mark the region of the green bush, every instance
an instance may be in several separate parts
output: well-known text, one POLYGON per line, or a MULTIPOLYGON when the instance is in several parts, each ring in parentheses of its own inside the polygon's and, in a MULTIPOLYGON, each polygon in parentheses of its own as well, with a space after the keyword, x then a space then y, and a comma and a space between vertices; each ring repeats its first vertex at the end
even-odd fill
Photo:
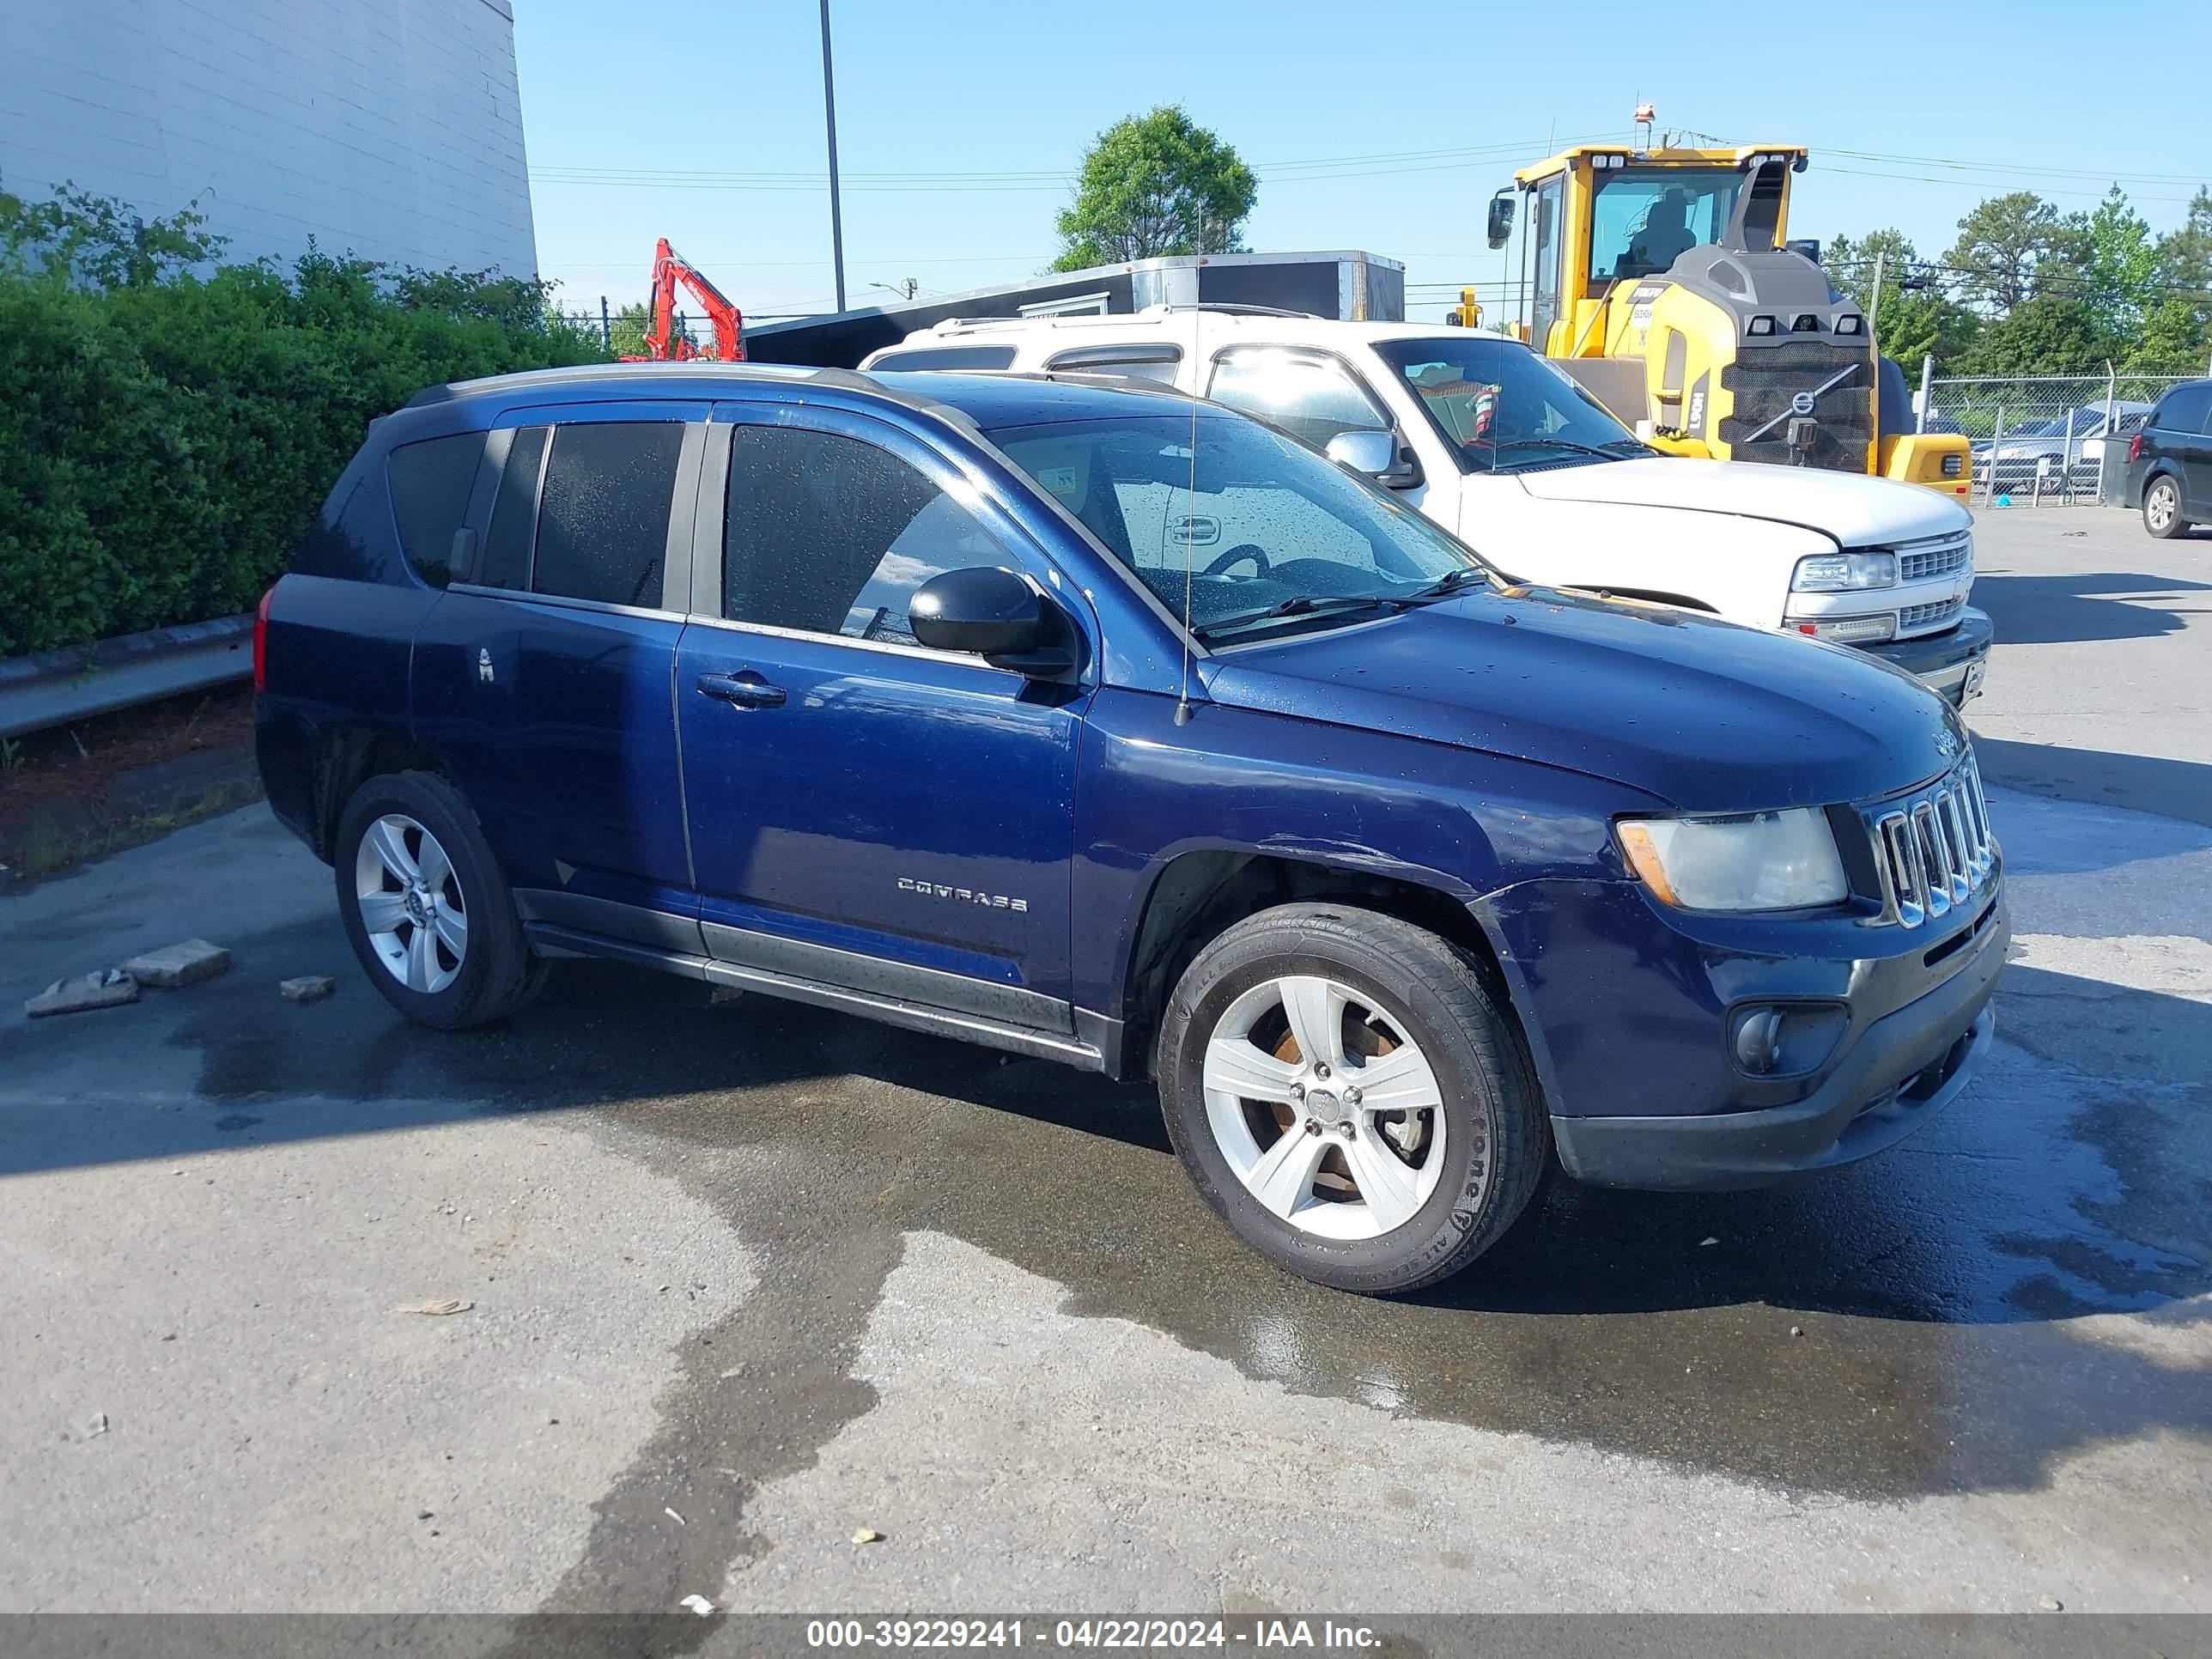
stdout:
POLYGON ((114 203, 68 191, 33 204, 0 191, 0 656, 246 610, 274 576, 375 417, 401 405, 427 384, 605 358, 599 337, 555 316, 541 284, 475 274, 402 270, 310 252, 291 268, 218 263, 222 247, 192 212, 146 222, 114 203))

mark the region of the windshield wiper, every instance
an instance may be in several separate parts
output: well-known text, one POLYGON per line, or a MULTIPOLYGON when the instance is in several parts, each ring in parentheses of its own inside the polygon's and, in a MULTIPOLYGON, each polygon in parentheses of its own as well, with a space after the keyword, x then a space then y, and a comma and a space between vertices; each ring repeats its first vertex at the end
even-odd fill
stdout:
POLYGON ((1318 597, 1298 594, 1261 611, 1225 617, 1193 629, 1194 636, 1203 640, 1222 633, 1231 632, 1273 620, 1370 610, 1402 603, 1397 597, 1383 595, 1318 597))
POLYGON ((1607 449, 1569 440, 1546 437, 1510 440, 1492 447, 1498 452, 1528 448, 1555 448, 1587 454, 1607 459, 1617 459, 1607 449))
POLYGON ((1444 598, 1471 586, 1486 582, 1489 574, 1486 569, 1476 567, 1463 567, 1448 572, 1435 581, 1401 599, 1400 603, 1424 603, 1444 598))

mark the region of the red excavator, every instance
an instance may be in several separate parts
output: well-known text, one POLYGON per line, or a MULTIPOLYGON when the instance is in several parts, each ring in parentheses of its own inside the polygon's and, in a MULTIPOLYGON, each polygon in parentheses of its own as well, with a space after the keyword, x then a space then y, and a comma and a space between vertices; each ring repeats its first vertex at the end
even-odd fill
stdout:
POLYGON ((665 236, 657 240, 653 271, 653 297, 651 325, 646 336, 647 354, 642 357, 625 356, 624 361, 687 361, 709 356, 715 361, 744 362, 741 313, 711 282, 675 252, 665 236), (713 324, 714 343, 711 353, 703 352, 687 335, 677 331, 675 325, 676 291, 679 283, 691 294, 713 324))

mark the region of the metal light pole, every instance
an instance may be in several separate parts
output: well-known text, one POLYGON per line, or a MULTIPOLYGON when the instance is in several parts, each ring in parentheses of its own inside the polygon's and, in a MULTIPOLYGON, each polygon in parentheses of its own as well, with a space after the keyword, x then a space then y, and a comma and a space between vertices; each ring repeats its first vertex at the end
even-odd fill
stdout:
POLYGON ((837 155, 829 0, 820 0, 820 15, 830 205, 831 209, 836 308, 840 313, 847 307, 842 234, 842 216, 837 155))

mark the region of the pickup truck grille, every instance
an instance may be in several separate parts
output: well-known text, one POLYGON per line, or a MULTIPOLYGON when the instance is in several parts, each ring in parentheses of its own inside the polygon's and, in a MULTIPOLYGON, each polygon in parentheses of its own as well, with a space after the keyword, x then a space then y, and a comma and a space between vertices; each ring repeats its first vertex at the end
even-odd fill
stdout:
POLYGON ((1900 635, 1913 631, 1931 631, 1936 627, 1954 620, 1965 607, 1965 597, 1960 596, 1942 601, 1902 607, 1899 614, 1898 629, 1900 635))
POLYGON ((1990 882, 1997 866, 1999 848, 1990 829, 1977 764, 1971 754, 1940 781, 1902 800, 1881 804, 1868 815, 1881 883, 1885 919, 1911 928, 1939 917, 1969 901, 1990 882))
POLYGON ((1960 532, 1955 536, 1929 542, 1905 544, 1897 548, 1900 582, 1910 583, 1953 574, 1969 566, 1972 556, 1971 532, 1960 532))

